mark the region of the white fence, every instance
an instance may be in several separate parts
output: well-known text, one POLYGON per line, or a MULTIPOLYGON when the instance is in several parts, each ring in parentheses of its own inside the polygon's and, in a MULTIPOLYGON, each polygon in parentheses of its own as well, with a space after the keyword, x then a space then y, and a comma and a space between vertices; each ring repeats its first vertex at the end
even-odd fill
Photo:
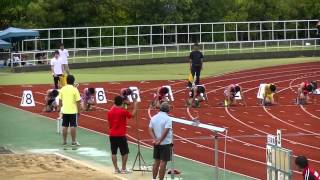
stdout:
POLYGON ((59 47, 59 43, 64 43, 66 47, 69 51, 71 63, 101 61, 107 60, 144 59, 161 57, 184 56, 188 55, 194 42, 198 42, 202 47, 202 51, 206 54, 233 53, 279 50, 291 50, 309 48, 317 48, 317 31, 316 26, 317 20, 291 20, 289 21, 270 21, 236 22, 202 23, 176 24, 164 24, 142 25, 118 26, 85 27, 67 28, 34 29, 40 32, 40 38, 23 41, 20 45, 21 52, 12 54, 11 58, 16 57, 23 61, 31 61, 27 64, 36 64, 40 56, 41 61, 46 61, 51 58, 51 52, 59 47))
MULTIPOLYGON (((96 48, 87 48, 69 49, 70 58, 69 59, 69 63, 75 63, 122 60, 139 59, 163 58, 168 57, 179 57, 183 56, 187 57, 190 52, 193 44, 189 44, 165 45, 139 46, 118 47, 96 48)), ((309 39, 279 40, 255 41, 223 42, 211 43, 202 43, 200 46, 204 55, 228 54, 237 53, 251 53, 258 52, 281 51, 304 50, 313 50, 320 49, 317 43, 320 39, 314 38, 309 39)), ((13 53, 11 54, 11 58, 16 59, 14 64, 20 66, 25 65, 48 64, 51 57, 52 51, 25 51, 27 52, 13 53), (42 58, 37 60, 36 56, 40 53, 42 54, 42 58)))

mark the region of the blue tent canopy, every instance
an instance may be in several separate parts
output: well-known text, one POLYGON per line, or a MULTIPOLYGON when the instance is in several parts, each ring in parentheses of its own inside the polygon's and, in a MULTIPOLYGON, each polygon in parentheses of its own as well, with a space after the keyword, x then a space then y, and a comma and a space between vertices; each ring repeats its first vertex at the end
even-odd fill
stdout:
POLYGON ((0 49, 10 49, 11 47, 11 43, 1 40, 0 41, 0 49))
POLYGON ((26 39, 34 38, 38 36, 39 36, 39 32, 37 31, 27 29, 23 29, 19 28, 10 27, 0 32, 0 40, 3 40, 11 42, 15 42, 20 41, 26 39))

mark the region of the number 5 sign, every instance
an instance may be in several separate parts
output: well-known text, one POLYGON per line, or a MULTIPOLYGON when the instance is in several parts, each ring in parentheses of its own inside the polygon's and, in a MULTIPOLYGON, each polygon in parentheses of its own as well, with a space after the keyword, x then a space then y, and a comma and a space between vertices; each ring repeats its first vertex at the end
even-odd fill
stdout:
POLYGON ((132 94, 128 96, 129 102, 136 102, 134 101, 138 102, 141 102, 140 94, 139 93, 139 89, 136 87, 129 87, 129 88, 132 92, 132 94))
POLYGON ((107 100, 105 92, 103 88, 98 88, 94 89, 96 90, 96 103, 98 104, 107 103, 107 100))
POLYGON ((35 106, 35 104, 32 92, 31 90, 27 90, 23 91, 23 93, 21 101, 20 106, 26 107, 35 106))

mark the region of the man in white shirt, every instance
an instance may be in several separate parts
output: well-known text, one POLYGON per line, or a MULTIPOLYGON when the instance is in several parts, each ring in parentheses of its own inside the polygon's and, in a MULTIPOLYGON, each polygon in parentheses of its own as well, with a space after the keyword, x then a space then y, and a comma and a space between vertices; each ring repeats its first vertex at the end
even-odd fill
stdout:
POLYGON ((60 45, 59 54, 62 61, 62 65, 63 63, 65 73, 68 75, 70 74, 68 63, 68 59, 69 55, 68 50, 64 48, 64 44, 62 42, 60 45))
POLYGON ((56 50, 54 53, 54 57, 52 58, 50 62, 51 66, 51 70, 54 80, 55 89, 58 89, 58 83, 60 79, 60 75, 61 77, 63 73, 63 66, 61 60, 59 56, 59 51, 56 50))
POLYGON ((172 152, 172 141, 173 137, 172 128, 172 121, 168 114, 170 107, 168 102, 163 102, 160 106, 160 112, 151 118, 151 120, 149 126, 149 132, 151 136, 153 139, 154 149, 153 156, 154 160, 153 171, 153 180, 157 178, 159 172, 159 180, 163 180, 165 175, 166 168, 167 162, 171 160, 172 152))

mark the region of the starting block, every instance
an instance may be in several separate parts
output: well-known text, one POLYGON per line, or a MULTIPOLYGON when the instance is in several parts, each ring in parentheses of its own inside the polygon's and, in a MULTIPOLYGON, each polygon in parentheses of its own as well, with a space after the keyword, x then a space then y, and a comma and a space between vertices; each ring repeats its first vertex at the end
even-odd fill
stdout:
POLYGON ((313 93, 313 94, 318 95, 320 95, 320 88, 316 89, 313 93))
POLYGON ((137 87, 129 87, 129 88, 132 92, 132 94, 128 96, 129 103, 130 102, 141 102, 141 100, 139 90, 137 87))
POLYGON ((98 104, 107 103, 107 100, 105 92, 103 88, 97 88, 95 89, 96 93, 96 103, 98 104))
POLYGON ((161 87, 165 87, 169 89, 169 93, 165 95, 167 96, 165 97, 168 97, 170 94, 170 99, 168 100, 173 102, 174 100, 173 93, 171 87, 172 86, 166 85, 168 86, 163 86, 161 87))
POLYGON ((263 83, 265 84, 260 84, 257 96, 258 99, 262 99, 263 100, 264 99, 263 95, 265 94, 265 88, 267 84, 263 83))
POLYGON ((35 103, 32 91, 30 90, 24 90, 22 96, 20 106, 25 107, 31 107, 35 106, 35 103))

